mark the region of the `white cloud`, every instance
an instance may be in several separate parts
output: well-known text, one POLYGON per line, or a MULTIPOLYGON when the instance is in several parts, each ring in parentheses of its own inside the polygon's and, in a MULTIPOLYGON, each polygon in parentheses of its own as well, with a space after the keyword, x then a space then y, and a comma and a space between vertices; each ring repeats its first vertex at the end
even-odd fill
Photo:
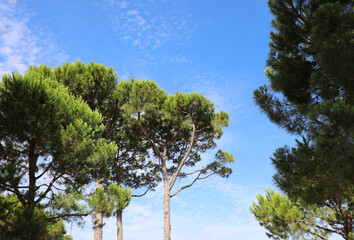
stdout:
POLYGON ((114 1, 110 0, 106 2, 106 6, 111 17, 114 28, 121 39, 142 50, 145 49, 156 49, 168 42, 176 42, 181 43, 189 40, 195 31, 196 26, 192 21, 192 16, 176 2, 172 1, 156 1, 150 0, 137 2, 135 1, 114 1))
POLYGON ((29 17, 21 11, 21 6, 18 5, 16 0, 11 0, 0 3, 0 75, 1 75, 15 71, 22 73, 31 65, 36 64, 56 64, 64 62, 68 57, 63 51, 59 50, 57 45, 55 44, 51 35, 43 31, 33 31, 29 26, 29 17))
MULTIPOLYGON (((251 188, 233 183, 228 180, 220 179, 216 177, 207 181, 199 182, 195 187, 185 190, 183 194, 175 197, 171 199, 171 211, 172 239, 177 240, 184 240, 188 239, 199 240, 231 240, 235 239, 250 240, 258 239, 263 240, 267 239, 264 229, 260 227, 249 211, 249 205, 263 186, 251 188), (213 204, 218 201, 218 205, 213 204)), ((157 191, 148 193, 147 195, 140 199, 135 198, 123 213, 123 219, 124 239, 129 240, 135 240, 142 239, 149 240, 162 239, 163 233, 162 188, 160 184, 157 191)), ((88 219, 86 229, 81 229, 73 226, 73 228, 67 227, 68 232, 74 236, 74 239, 92 239, 93 233, 90 219, 88 219)), ((114 217, 105 220, 103 235, 104 240, 116 240, 116 221, 114 217)))

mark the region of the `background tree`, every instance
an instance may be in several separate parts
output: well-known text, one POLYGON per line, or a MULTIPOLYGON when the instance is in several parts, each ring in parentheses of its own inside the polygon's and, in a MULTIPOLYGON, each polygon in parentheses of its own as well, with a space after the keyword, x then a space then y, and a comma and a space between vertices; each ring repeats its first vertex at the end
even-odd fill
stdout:
POLYGON ((275 182, 286 194, 293 201, 301 200, 310 204, 316 204, 320 206, 327 206, 340 212, 344 227, 345 234, 348 239, 353 230, 352 214, 353 210, 354 182, 354 140, 354 109, 353 104, 354 96, 354 2, 347 0, 269 0, 268 5, 275 19, 271 22, 276 31, 271 33, 270 53, 267 62, 268 68, 265 72, 270 82, 270 86, 263 86, 254 92, 254 97, 257 104, 272 122, 292 133, 302 137, 293 148, 285 147, 277 149, 272 159, 277 171, 274 177, 275 182))
MULTIPOLYGON (((39 68, 32 66, 23 76, 17 73, 9 74, 3 76, 0 87, 0 193, 7 192, 15 195, 23 207, 24 218, 30 223, 26 235, 28 239, 36 239, 37 227, 36 222, 38 218, 37 209, 42 209, 46 212, 51 208, 51 203, 62 193, 68 196, 75 196, 79 198, 81 189, 91 182, 92 176, 104 176, 107 168, 107 159, 113 155, 116 149, 114 144, 108 144, 101 137, 104 127, 101 123, 102 119, 99 113, 91 110, 87 104, 80 98, 76 98, 68 92, 65 87, 52 79, 52 69, 42 64, 39 68)), ((60 218, 67 218, 81 216, 88 213, 81 212, 76 208, 68 207, 62 215, 51 216, 47 221, 60 218)))
MULTIPOLYGON (((117 150, 114 157, 110 159, 111 177, 108 182, 101 179, 97 179, 96 184, 96 188, 107 188, 111 181, 134 189, 144 187, 148 190, 154 188, 158 177, 152 163, 146 160, 148 147, 142 136, 136 119, 126 115, 122 107, 128 100, 129 95, 128 90, 125 86, 118 83, 118 77, 113 68, 91 62, 88 64, 78 61, 72 64, 66 63, 54 69, 55 79, 67 86, 74 95, 82 97, 93 110, 96 110, 102 114, 105 127, 103 135, 106 140, 117 145, 117 150)), ((96 212, 95 227, 95 239, 102 239, 103 213, 96 212)), ((117 240, 123 240, 122 211, 123 209, 116 208, 117 226, 117 240)), ((136 197, 142 195, 132 195, 136 197)))
POLYGON ((326 206, 320 207, 314 204, 310 205, 300 201, 294 202, 279 193, 275 193, 273 189, 268 189, 263 197, 260 193, 257 197, 257 204, 254 201, 250 209, 256 218, 260 223, 260 225, 265 227, 268 231, 267 236, 274 239, 313 239, 328 239, 329 235, 333 234, 337 234, 346 239, 345 230, 345 226, 340 213, 334 209, 326 206))
POLYGON ((15 195, 0 195, 0 238, 3 239, 13 240, 18 239, 26 239, 33 238, 41 240, 72 240, 72 236, 66 234, 64 223, 62 219, 52 219, 53 216, 48 213, 44 210, 42 205, 40 205, 35 209, 33 221, 29 221, 26 217, 27 212, 25 207, 21 203, 15 195), (30 228, 36 228, 36 234, 28 233, 30 228), (48 221, 47 222, 47 218, 52 220, 48 221))
POLYGON ((214 105, 207 99, 201 95, 196 93, 180 93, 178 92, 174 95, 166 95, 166 92, 158 87, 155 82, 151 81, 131 79, 131 81, 124 83, 131 86, 131 92, 130 101, 124 108, 137 119, 142 132, 151 145, 154 155, 158 160, 158 165, 163 179, 164 193, 164 240, 170 240, 170 198, 174 196, 182 190, 191 186, 197 181, 205 179, 215 174, 219 175, 222 177, 228 177, 232 170, 223 165, 234 161, 233 155, 219 150, 216 155, 216 160, 205 166, 187 173, 182 171, 182 168, 191 167, 195 166, 201 159, 200 154, 208 150, 216 147, 215 140, 220 138, 223 134, 222 127, 228 126, 228 114, 224 112, 215 113, 214 105), (190 184, 182 187, 171 194, 173 188, 177 179, 185 177, 193 174, 197 175, 190 184))
POLYGON ((113 214, 114 216, 118 212, 122 212, 126 208, 130 202, 132 194, 132 189, 128 188, 123 189, 121 185, 117 185, 117 183, 111 183, 106 189, 100 188, 96 189, 95 194, 88 199, 88 202, 94 212, 100 212, 104 214, 104 216, 109 217, 113 214))

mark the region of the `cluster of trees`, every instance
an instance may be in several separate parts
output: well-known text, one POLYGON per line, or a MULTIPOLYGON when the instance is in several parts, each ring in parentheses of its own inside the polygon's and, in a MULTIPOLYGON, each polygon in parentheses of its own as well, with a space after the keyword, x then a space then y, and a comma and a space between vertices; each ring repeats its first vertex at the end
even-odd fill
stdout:
MULTIPOLYGON (((117 216, 117 239, 123 239, 122 212, 133 197, 141 197, 161 181, 164 189, 164 240, 170 240, 170 198, 197 182, 213 175, 228 177, 231 173, 228 163, 234 162, 233 156, 221 150, 217 151, 214 161, 205 166, 197 167, 203 152, 216 147, 215 141, 223 135, 223 128, 228 125, 228 113, 216 112, 213 103, 198 93, 183 93, 167 94, 152 81, 134 79, 118 82, 118 77, 113 69, 93 62, 86 64, 79 62, 71 64, 67 63, 53 69, 44 65, 30 67, 23 76, 17 73, 3 75, 0 87, 0 239, 71 239, 66 233, 63 221, 81 221, 84 216, 93 215, 95 227, 94 240, 102 239, 103 217, 117 216), (173 189, 177 179, 194 176, 189 184, 178 189, 173 189), (145 188, 145 193, 132 196, 132 189, 145 188)), ((354 105, 354 4, 352 0, 269 0, 268 5, 275 18, 272 22, 275 32, 271 32, 270 51, 265 72, 271 84, 260 87, 253 93, 256 103, 272 122, 300 138, 292 148, 285 146, 277 149, 271 159, 276 169, 274 181, 284 195, 266 189, 266 196, 258 195, 250 209, 262 226, 266 227, 268 236, 275 239, 328 239, 330 234, 337 234, 347 240, 354 240, 354 105)))
POLYGON ((265 72, 270 82, 270 86, 263 86, 254 92, 254 98, 257 104, 270 120, 290 133, 301 137, 292 148, 286 147, 278 148, 271 159, 277 171, 273 179, 285 195, 270 190, 266 190, 266 196, 259 195, 257 203, 253 203, 251 210, 260 224, 268 230, 268 236, 277 239, 328 239, 329 234, 337 234, 344 239, 354 239, 354 123, 354 2, 350 0, 269 0, 268 5, 275 18, 271 23, 276 32, 271 32, 270 52, 267 62, 268 67, 265 72))
POLYGON ((217 151, 214 161, 205 166, 198 168, 202 153, 217 146, 215 141, 223 135, 223 127, 228 126, 228 114, 224 112, 215 112, 214 104, 198 93, 183 93, 167 94, 152 81, 134 79, 118 82, 118 77, 112 68, 91 62, 86 64, 79 61, 71 64, 67 63, 53 69, 48 66, 31 66, 24 75, 17 73, 3 75, 0 87, 0 238, 5 239, 71 239, 66 233, 63 221, 75 221, 80 223, 83 217, 92 215, 94 220, 94 240, 102 239, 103 218, 113 215, 117 216, 117 239, 123 239, 122 212, 129 203, 132 197, 140 197, 156 186, 162 180, 164 188, 164 239, 170 239, 170 198, 199 181, 214 175, 228 177, 232 170, 225 165, 234 161, 233 156, 221 150, 217 151), (195 175, 191 183, 179 189, 172 190, 177 179, 195 175), (138 195, 132 195, 132 189, 146 188, 145 193, 138 195))

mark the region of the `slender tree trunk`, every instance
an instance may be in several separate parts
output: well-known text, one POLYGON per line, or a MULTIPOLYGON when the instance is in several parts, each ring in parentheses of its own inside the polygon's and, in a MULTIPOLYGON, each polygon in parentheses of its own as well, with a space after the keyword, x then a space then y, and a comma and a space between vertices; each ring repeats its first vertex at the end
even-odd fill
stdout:
POLYGON ((36 183, 35 172, 35 159, 31 158, 29 160, 29 194, 29 202, 31 206, 33 206, 35 201, 35 187, 36 183))
MULTIPOLYGON (((123 240, 123 231, 122 216, 122 212, 121 210, 117 210, 117 240, 123 240)), ((118 166, 118 159, 116 158, 115 157, 114 166, 116 174, 116 181, 117 185, 120 185, 121 181, 121 175, 118 166)))
POLYGON ((168 178, 167 170, 166 165, 166 159, 167 147, 165 147, 162 155, 161 162, 163 180, 164 188, 164 240, 171 240, 171 234, 170 215, 170 186, 168 178))
POLYGON ((170 216, 170 193, 169 184, 167 180, 164 180, 164 240, 171 240, 171 233, 170 216))
POLYGON ((123 240, 123 232, 122 217, 122 211, 118 210, 117 213, 117 240, 123 240))
POLYGON ((29 185, 28 202, 30 206, 30 210, 29 215, 28 217, 32 220, 34 213, 35 206, 36 184, 36 178, 35 174, 36 170, 37 159, 35 155, 35 140, 31 140, 33 141, 30 141, 29 152, 29 164, 28 168, 29 174, 29 185))
MULTIPOLYGON (((102 230, 103 224, 103 214, 98 212, 96 212, 95 214, 95 218, 94 235, 94 240, 102 240, 103 238, 103 228, 102 230)), ((102 179, 97 179, 96 182, 96 189, 100 188, 104 188, 103 187, 102 179)))

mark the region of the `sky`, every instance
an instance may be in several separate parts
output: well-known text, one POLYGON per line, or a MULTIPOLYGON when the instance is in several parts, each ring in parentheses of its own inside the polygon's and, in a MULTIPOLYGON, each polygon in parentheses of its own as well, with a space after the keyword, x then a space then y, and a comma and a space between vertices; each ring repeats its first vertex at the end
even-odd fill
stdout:
MULTIPOLYGON (((254 218, 248 209, 258 194, 269 188, 276 188, 271 178, 275 171, 270 159, 276 148, 286 145, 290 146, 294 145, 294 137, 270 122, 259 110, 252 100, 253 91, 267 82, 264 72, 269 40, 271 15, 264 0, 222 0, 218 1, 206 0, 59 0, 0 0, 0 76, 15 71, 22 73, 31 65, 45 64, 55 67, 67 61, 72 62, 80 60, 86 63, 92 61, 113 67, 119 76, 119 80, 128 80, 132 78, 154 80, 162 88, 172 94, 176 91, 201 93, 214 103, 217 111, 223 110, 230 114, 230 126, 224 129, 224 135, 218 142, 218 148, 234 155, 236 162, 230 166, 234 172, 228 179, 214 177, 198 182, 171 199, 172 240, 230 240, 266 240, 265 231, 254 218)), ((134 198, 123 214, 124 240, 149 240, 162 239, 163 231, 163 204, 162 185, 141 198, 134 198)), ((85 227, 79 227, 72 223, 67 223, 67 231, 76 239, 93 239, 92 219, 87 217, 85 227)), ((103 234, 103 240, 116 240, 115 218, 105 219, 103 234)), ((204 153, 201 165, 212 160, 215 149, 204 153)), ((177 184, 176 188, 188 184, 189 178, 177 184)), ((145 189, 137 189, 133 194, 140 194, 145 189)))

